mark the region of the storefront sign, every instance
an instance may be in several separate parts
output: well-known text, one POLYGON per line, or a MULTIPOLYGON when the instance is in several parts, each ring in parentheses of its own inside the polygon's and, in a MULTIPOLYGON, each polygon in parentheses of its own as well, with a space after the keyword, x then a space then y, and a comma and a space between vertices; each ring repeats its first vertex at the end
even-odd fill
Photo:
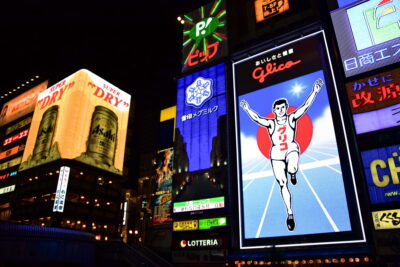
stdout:
POLYGON ((7 128, 5 134, 7 135, 21 128, 30 124, 32 120, 32 117, 27 117, 29 118, 24 119, 16 124, 11 126, 7 128))
POLYGON ((25 145, 20 145, 18 146, 17 146, 7 150, 0 153, 0 160, 4 159, 8 157, 16 154, 24 150, 25 149, 25 145))
POLYGON ((207 230, 212 228, 213 227, 218 227, 225 226, 227 225, 227 221, 226 217, 219 217, 219 218, 201 219, 199 221, 199 230, 207 230))
POLYGON ((282 13, 288 10, 289 10, 289 0, 255 0, 254 3, 255 12, 256 16, 256 21, 258 22, 266 20, 274 16, 282 13))
POLYGON ((212 247, 220 247, 222 244, 222 240, 220 239, 204 239, 200 240, 181 240, 180 244, 181 248, 187 248, 212 247))
POLYGON ((0 195, 3 194, 5 194, 11 192, 15 190, 15 185, 10 185, 12 186, 8 186, 6 187, 0 188, 0 195))
POLYGON ((400 229, 400 209, 395 209, 397 210, 392 210, 376 211, 372 212, 372 216, 375 230, 394 229, 400 229))
POLYGON ((224 197, 216 197, 214 198, 204 199, 188 201, 181 202, 177 202, 173 203, 173 212, 175 213, 192 211, 205 210, 211 209, 224 208, 224 197))
POLYGON ((19 158, 16 158, 6 162, 0 164, 0 170, 4 170, 15 166, 21 163, 22 157, 17 157, 19 158))
POLYGON ((53 208, 53 212, 61 212, 61 214, 64 210, 65 203, 69 178, 70 172, 70 167, 68 167, 64 166, 60 168, 59 178, 58 180, 55 198, 53 208))
POLYGON ((3 146, 5 146, 19 140, 28 136, 29 130, 30 129, 27 129, 23 131, 12 136, 8 138, 3 141, 3 146))
POLYGON ((174 221, 173 226, 173 231, 184 231, 197 230, 199 229, 198 224, 198 220, 190 220, 188 221, 174 221))

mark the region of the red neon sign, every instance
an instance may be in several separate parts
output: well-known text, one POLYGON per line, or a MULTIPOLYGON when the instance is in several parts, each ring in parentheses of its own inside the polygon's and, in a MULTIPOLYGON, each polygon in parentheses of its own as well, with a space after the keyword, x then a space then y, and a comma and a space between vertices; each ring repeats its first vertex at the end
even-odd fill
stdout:
POLYGON ((253 70, 252 75, 253 79, 257 80, 261 83, 263 83, 264 82, 266 77, 270 75, 290 68, 302 62, 302 60, 300 60, 294 61, 290 60, 285 63, 280 64, 278 65, 275 63, 268 63, 265 65, 265 69, 264 71, 263 67, 258 67, 253 70))
POLYGON ((25 130, 10 137, 4 140, 3 145, 4 146, 5 146, 12 143, 25 137, 28 136, 29 130, 28 128, 27 130, 25 130))

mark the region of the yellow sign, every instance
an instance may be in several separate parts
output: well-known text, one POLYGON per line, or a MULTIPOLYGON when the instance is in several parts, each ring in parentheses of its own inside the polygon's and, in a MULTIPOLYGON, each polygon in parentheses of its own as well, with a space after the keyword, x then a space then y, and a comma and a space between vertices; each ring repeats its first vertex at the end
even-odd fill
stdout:
POLYGON ((6 135, 7 135, 17 130, 18 129, 22 128, 27 125, 31 123, 32 119, 32 117, 27 117, 29 118, 24 119, 21 121, 20 121, 14 125, 11 126, 6 129, 6 135))
POLYGON ((36 101, 39 94, 47 88, 48 81, 45 81, 24 93, 9 101, 4 104, 0 114, 0 127, 23 116, 33 111, 35 107, 36 101))
POLYGON ((58 159, 73 159, 117 174, 122 175, 126 138, 131 96, 91 72, 87 70, 80 70, 44 91, 39 95, 26 145, 26 147, 20 167, 20 171, 28 169, 58 159))
POLYGON ((390 210, 378 211, 372 212, 372 214, 375 230, 392 229, 400 229, 400 209, 396 209, 394 210, 390 210))
POLYGON ((285 11, 289 10, 289 0, 255 0, 254 3, 256 17, 256 21, 259 22, 266 20, 285 11))
POLYGON ((17 165, 21 163, 21 161, 22 157, 17 157, 19 158, 16 158, 6 162, 0 164, 0 170, 4 170, 17 165))
POLYGON ((198 220, 190 220, 186 221, 177 221, 173 222, 173 231, 185 231, 194 230, 198 230, 198 220))

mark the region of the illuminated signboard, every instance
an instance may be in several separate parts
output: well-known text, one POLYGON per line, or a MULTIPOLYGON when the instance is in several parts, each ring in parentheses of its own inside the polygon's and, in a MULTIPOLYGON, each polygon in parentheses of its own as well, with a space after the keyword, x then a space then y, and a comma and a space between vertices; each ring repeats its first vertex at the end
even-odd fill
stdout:
POLYGON ((47 88, 47 80, 24 93, 13 99, 5 103, 0 114, 0 127, 23 116, 33 111, 35 107, 36 101, 39 94, 47 88))
POLYGON ((26 145, 19 145, 7 150, 0 153, 0 160, 1 160, 10 156, 17 154, 19 152, 24 150, 25 146, 26 145))
POLYGON ((53 212, 61 212, 61 214, 64 210, 66 196, 67 192, 67 188, 69 179, 70 171, 70 167, 68 167, 64 166, 60 168, 59 178, 58 180, 55 198, 53 208, 53 212))
POLYGON ((222 239, 215 238, 211 238, 209 239, 191 239, 181 240, 180 245, 181 248, 194 248, 205 247, 209 248, 216 247, 221 247, 223 242, 222 239))
POLYGON ((187 221, 174 221, 173 224, 173 231, 182 231, 197 230, 199 229, 199 225, 198 220, 189 220, 187 221))
POLYGON ((7 135, 13 132, 30 124, 32 120, 32 117, 27 117, 29 118, 24 119, 21 121, 20 121, 14 125, 11 126, 7 128, 5 134, 7 135))
POLYGON ((400 167, 399 156, 400 145, 396 145, 361 152, 368 188, 371 203, 374 204, 400 201, 400 184, 397 172, 400 167))
POLYGON ((1 175, 0 176, 0 180, 3 180, 9 177, 15 176, 17 173, 17 171, 15 171, 1 175))
POLYGON ((8 138, 3 141, 3 146, 5 146, 21 139, 28 136, 29 130, 30 129, 26 129, 26 130, 20 132, 8 138))
POLYGON ((285 11, 289 10, 289 0, 255 0, 254 3, 256 17, 256 21, 258 22, 263 21, 269 19, 269 18, 282 13, 285 11))
POLYGON ((372 212, 372 216, 375 230, 394 229, 400 229, 400 209, 395 209, 397 210, 392 210, 376 211, 372 212))
POLYGON ((122 174, 128 117, 130 105, 130 96, 126 93, 87 70, 80 70, 44 91, 39 95, 24 153, 20 171, 25 170, 58 159, 72 159, 118 174, 122 174))
POLYGON ((338 43, 342 61, 346 77, 348 77, 378 68, 395 63, 400 61, 400 0, 387 1, 377 0, 370 0, 355 4, 349 7, 333 11, 331 15, 338 43))
POLYGON ((354 174, 348 169, 341 166, 350 162, 342 115, 337 107, 336 88, 329 77, 333 75, 326 52, 325 32, 321 31, 239 61, 233 64, 236 121, 238 181, 241 235, 240 246, 244 248, 269 247, 273 243, 277 246, 297 246, 329 244, 341 242, 365 242, 355 188, 354 174), (333 109, 337 110, 335 116, 331 115, 333 109))
POLYGON ((183 49, 182 53, 183 57, 183 71, 206 64, 227 55, 227 38, 226 15, 225 0, 216 0, 213 2, 201 7, 196 10, 184 15, 182 19, 183 25, 183 49))
POLYGON ((213 227, 218 227, 225 226, 227 225, 227 221, 226 217, 219 217, 219 218, 201 219, 199 221, 199 230, 205 230, 210 229, 213 227))
POLYGON ((15 185, 10 185, 12 186, 8 186, 6 187, 0 188, 0 194, 3 194, 11 192, 15 190, 15 185))
POLYGON ((21 163, 22 157, 18 157, 16 158, 15 158, 6 162, 0 164, 0 170, 4 170, 15 166, 21 163))
POLYGON ((193 211, 204 210, 213 209, 224 208, 224 197, 214 197, 216 198, 202 199, 189 201, 181 202, 174 202, 173 205, 173 212, 175 213, 193 211))
POLYGON ((400 125, 400 106, 399 102, 400 98, 400 68, 381 73, 351 82, 347 83, 346 87, 353 116, 356 132, 360 134, 400 125))
POLYGON ((167 223, 172 221, 171 216, 172 191, 173 159, 173 149, 170 148, 159 152, 157 157, 156 180, 156 192, 153 198, 154 211, 153 216, 153 224, 167 223))

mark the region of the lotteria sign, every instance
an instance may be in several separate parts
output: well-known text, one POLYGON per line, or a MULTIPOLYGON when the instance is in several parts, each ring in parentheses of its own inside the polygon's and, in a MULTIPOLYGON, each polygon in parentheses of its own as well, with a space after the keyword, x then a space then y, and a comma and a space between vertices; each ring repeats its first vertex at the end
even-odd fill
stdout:
POLYGON ((186 248, 186 247, 190 248, 191 247, 195 248, 200 247, 220 247, 222 244, 222 240, 220 239, 203 239, 199 240, 181 240, 180 245, 181 248, 186 248))

